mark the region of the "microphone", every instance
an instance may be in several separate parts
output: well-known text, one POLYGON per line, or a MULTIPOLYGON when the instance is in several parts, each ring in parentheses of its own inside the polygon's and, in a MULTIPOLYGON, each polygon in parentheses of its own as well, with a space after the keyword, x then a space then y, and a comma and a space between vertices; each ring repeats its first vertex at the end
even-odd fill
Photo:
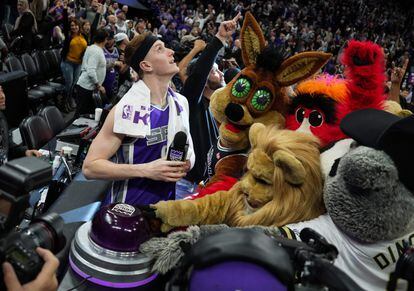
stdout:
POLYGON ((167 160, 172 161, 185 161, 186 159, 187 152, 188 148, 187 141, 187 135, 184 131, 180 131, 175 134, 174 139, 172 143, 169 148, 167 156, 167 160))

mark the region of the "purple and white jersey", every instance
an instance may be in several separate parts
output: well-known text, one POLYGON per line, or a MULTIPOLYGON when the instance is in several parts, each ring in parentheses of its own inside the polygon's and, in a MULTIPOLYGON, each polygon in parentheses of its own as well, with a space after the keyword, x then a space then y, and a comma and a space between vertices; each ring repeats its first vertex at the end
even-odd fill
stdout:
MULTIPOLYGON (((147 163, 161 158, 162 153, 166 152, 168 131, 169 111, 169 106, 175 105, 168 105, 162 109, 151 104, 150 112, 151 134, 143 138, 124 138, 123 143, 117 152, 113 161, 117 163, 134 164, 138 164, 147 163)), ((145 178, 137 178, 133 179, 118 181, 114 181, 109 193, 106 198, 105 204, 116 202, 121 202, 133 205, 139 204, 144 205, 153 204, 161 200, 168 200, 175 199, 175 183, 158 181, 145 178)))

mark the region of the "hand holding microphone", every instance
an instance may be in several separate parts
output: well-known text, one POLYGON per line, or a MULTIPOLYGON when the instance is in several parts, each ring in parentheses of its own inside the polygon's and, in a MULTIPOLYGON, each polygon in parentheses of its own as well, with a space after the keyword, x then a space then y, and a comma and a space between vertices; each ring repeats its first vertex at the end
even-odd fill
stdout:
POLYGON ((187 152, 188 148, 187 141, 187 134, 181 131, 175 135, 174 140, 168 149, 167 160, 163 159, 159 159, 154 161, 147 164, 146 175, 145 177, 154 180, 159 180, 167 182, 176 182, 185 176, 190 167, 188 161, 186 161, 187 152))

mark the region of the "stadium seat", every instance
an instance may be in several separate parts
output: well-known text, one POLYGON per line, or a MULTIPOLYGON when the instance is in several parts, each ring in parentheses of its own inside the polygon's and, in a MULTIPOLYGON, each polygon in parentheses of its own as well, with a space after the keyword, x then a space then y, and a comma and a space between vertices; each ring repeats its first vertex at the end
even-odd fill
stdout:
POLYGON ((40 116, 45 120, 47 125, 51 130, 53 134, 53 136, 55 136, 62 131, 65 127, 65 122, 61 113, 57 107, 53 106, 48 106, 41 109, 38 114, 40 116))
POLYGON ((24 119, 20 125, 19 130, 25 145, 30 149, 39 149, 50 141, 53 137, 53 132, 51 128, 49 128, 45 120, 40 116, 35 115, 24 119))

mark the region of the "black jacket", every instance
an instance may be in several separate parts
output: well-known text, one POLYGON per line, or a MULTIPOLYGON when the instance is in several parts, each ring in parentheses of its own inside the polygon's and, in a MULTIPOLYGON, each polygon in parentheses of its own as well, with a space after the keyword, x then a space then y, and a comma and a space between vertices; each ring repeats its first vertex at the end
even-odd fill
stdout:
POLYGON ((199 57, 185 83, 181 92, 187 99, 189 104, 189 112, 190 131, 193 141, 196 158, 195 164, 193 168, 186 177, 187 180, 198 183, 203 179, 207 158, 207 154, 211 146, 216 143, 219 134, 217 125, 209 108, 209 100, 202 95, 206 83, 211 69, 219 51, 224 46, 218 38, 214 37, 199 57))
POLYGON ((19 36, 23 36, 22 41, 21 49, 24 50, 32 50, 32 46, 35 33, 34 30, 35 20, 33 15, 29 12, 24 12, 22 16, 18 27, 14 30, 10 34, 12 38, 19 36))

